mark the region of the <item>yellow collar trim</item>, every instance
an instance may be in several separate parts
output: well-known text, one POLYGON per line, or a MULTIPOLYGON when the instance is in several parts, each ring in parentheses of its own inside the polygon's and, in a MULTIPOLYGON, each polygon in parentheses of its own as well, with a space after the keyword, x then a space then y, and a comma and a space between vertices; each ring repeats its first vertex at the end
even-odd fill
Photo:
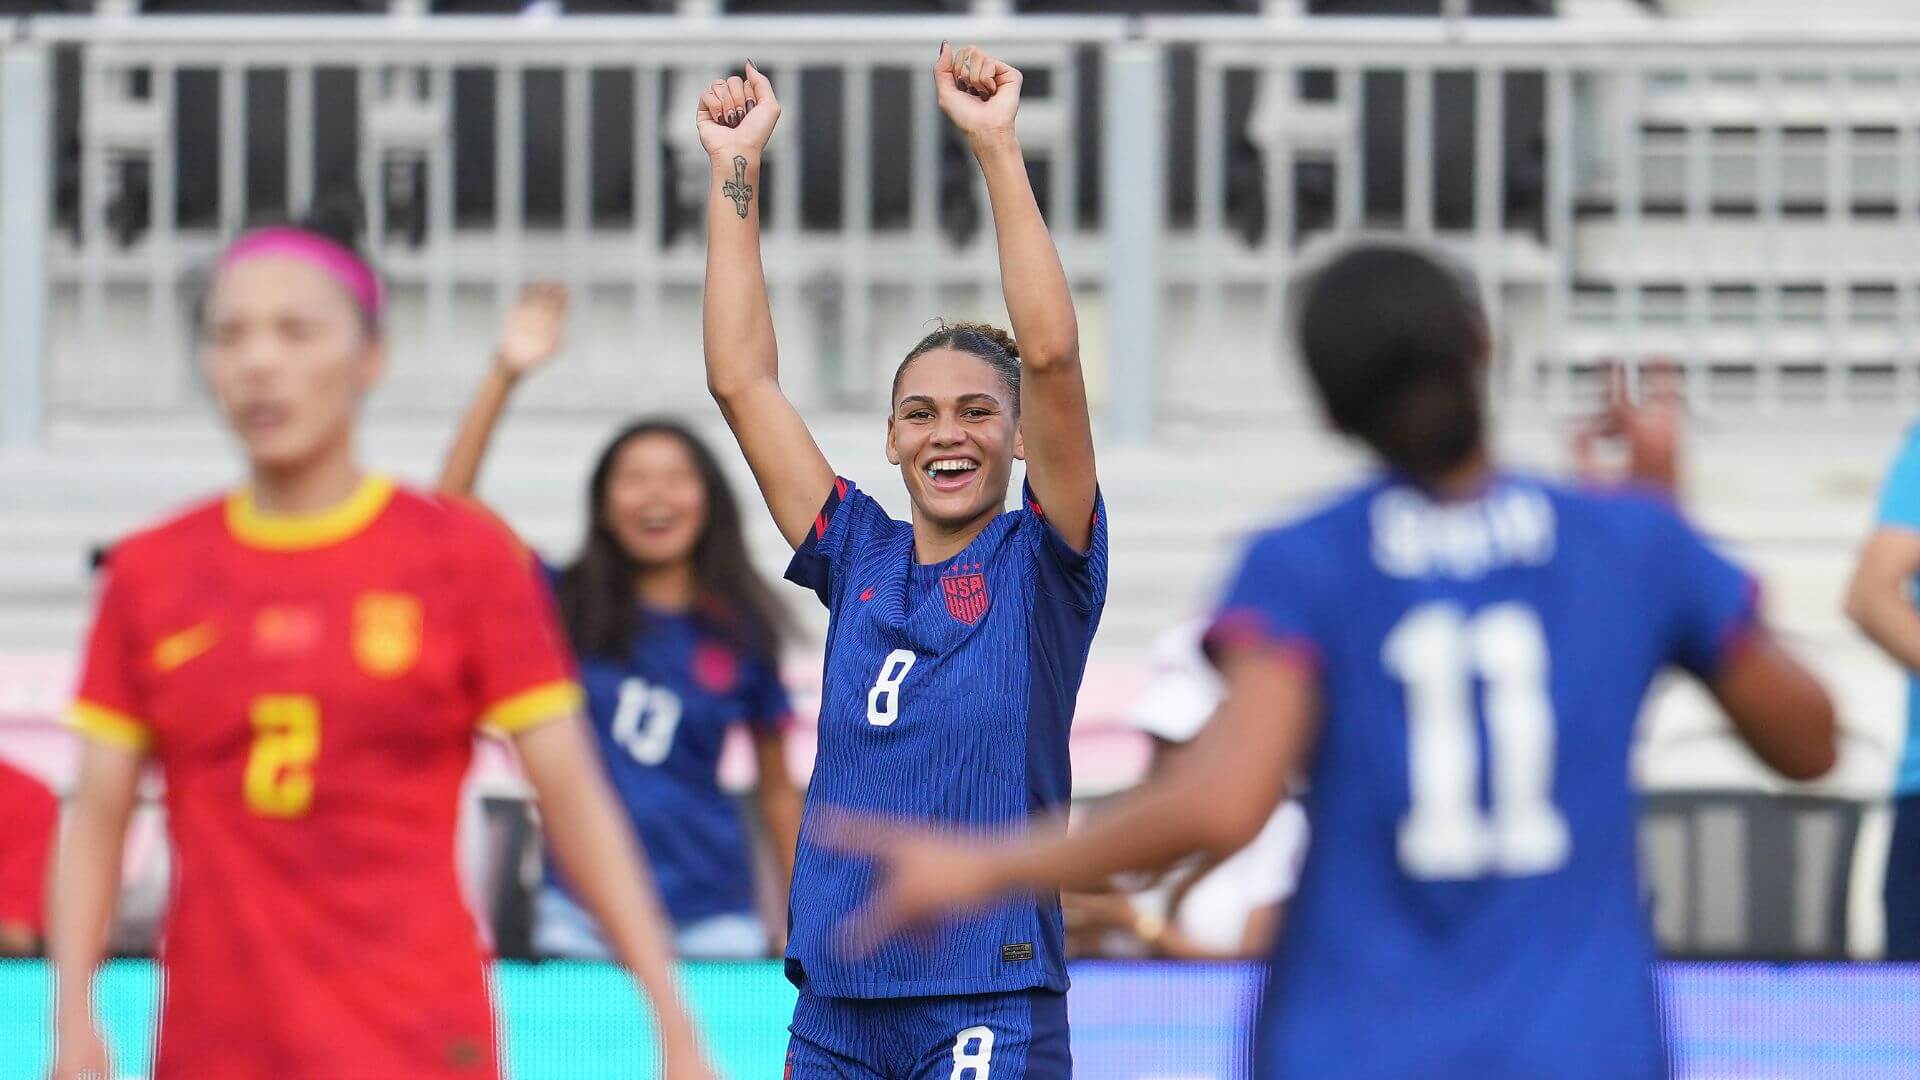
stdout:
POLYGON ((323 547, 343 541, 361 532, 382 512, 391 500, 395 489, 393 481, 385 476, 368 475, 349 498, 329 509, 310 514, 274 515, 259 510, 249 489, 238 489, 228 497, 225 509, 226 522, 231 533, 243 545, 273 551, 297 551, 323 547))

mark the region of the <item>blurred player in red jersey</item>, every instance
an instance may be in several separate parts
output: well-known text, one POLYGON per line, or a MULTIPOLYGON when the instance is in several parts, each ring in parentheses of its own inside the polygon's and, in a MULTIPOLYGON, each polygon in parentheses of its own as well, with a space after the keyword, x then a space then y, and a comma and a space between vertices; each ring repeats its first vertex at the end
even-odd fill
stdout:
POLYGON ((44 918, 49 852, 58 817, 58 801, 51 791, 36 778, 0 761, 0 822, 5 822, 5 831, 0 834, 0 957, 33 955, 38 952, 44 932, 44 918))
POLYGON ((671 1078, 709 1077, 673 980, 665 921, 648 875, 593 757, 566 648, 533 564, 489 518, 362 471, 353 447, 360 405, 384 368, 380 284, 342 229, 265 229, 242 236, 222 257, 205 306, 204 371, 249 461, 249 485, 124 541, 110 559, 72 720, 87 741, 58 872, 50 949, 58 974, 56 1080, 109 1067, 90 1014, 89 989, 113 906, 121 847, 142 761, 150 755, 163 773, 176 876, 161 953, 165 973, 154 1078, 496 1077, 499 1073, 484 954, 458 887, 453 842, 458 795, 478 723, 513 738, 554 849, 655 1008, 671 1078))

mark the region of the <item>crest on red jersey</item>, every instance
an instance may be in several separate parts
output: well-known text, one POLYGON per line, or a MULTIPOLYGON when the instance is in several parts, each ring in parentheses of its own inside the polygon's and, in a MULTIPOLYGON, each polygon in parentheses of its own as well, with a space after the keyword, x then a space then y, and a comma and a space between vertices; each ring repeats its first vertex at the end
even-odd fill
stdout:
POLYGON ((421 646, 423 621, 422 604, 415 596, 384 592, 365 592, 357 598, 354 611, 354 654, 363 671, 378 678, 394 678, 410 670, 418 658, 421 646))
POLYGON ((990 603, 986 579, 980 564, 956 564, 941 580, 947 609, 954 618, 967 625, 972 625, 987 613, 990 603))

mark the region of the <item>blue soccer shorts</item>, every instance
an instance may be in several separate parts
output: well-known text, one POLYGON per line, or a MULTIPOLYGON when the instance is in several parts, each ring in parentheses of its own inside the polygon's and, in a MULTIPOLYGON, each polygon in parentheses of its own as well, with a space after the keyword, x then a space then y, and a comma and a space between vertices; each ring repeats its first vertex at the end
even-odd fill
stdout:
POLYGON ((785 1074, 788 1080, 1070 1080, 1072 1070, 1065 994, 1042 988, 1005 993, 938 997, 864 999, 824 997, 802 990, 795 1008, 785 1074))

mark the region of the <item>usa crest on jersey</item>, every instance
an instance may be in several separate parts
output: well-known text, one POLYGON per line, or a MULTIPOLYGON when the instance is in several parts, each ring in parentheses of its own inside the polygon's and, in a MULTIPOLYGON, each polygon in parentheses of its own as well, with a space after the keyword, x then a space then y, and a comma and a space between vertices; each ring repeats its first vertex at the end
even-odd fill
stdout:
POLYGON ((989 610, 990 600, 986 578, 981 564, 956 564, 940 579, 947 609, 956 620, 970 626, 978 622, 989 610))

